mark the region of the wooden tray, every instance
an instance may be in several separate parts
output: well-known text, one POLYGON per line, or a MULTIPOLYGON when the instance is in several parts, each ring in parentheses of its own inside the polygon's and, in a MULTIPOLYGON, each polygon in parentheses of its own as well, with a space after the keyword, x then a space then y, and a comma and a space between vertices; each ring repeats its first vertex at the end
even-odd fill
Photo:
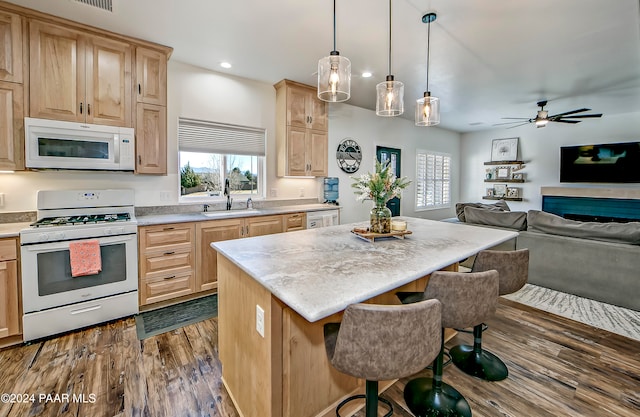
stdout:
POLYGON ((404 239, 406 235, 412 234, 412 232, 408 230, 402 231, 392 231, 388 233, 379 233, 356 231, 355 229, 350 232, 363 239, 368 241, 373 242, 377 239, 390 238, 404 239))

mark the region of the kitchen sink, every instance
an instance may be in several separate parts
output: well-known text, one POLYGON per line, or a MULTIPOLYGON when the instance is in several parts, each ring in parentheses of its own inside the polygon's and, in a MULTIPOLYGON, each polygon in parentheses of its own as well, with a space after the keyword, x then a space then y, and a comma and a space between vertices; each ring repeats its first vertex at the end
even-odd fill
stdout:
POLYGON ((260 210, 254 208, 252 209, 242 209, 222 210, 214 211, 202 212, 203 215, 208 217, 217 218, 230 217, 237 216, 244 213, 255 213, 260 210))

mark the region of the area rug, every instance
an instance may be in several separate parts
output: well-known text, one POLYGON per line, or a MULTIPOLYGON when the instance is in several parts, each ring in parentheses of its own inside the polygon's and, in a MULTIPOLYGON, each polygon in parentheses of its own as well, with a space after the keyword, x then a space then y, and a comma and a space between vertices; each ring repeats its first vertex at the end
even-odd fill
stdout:
POLYGON ((141 313, 135 316, 136 327, 138 339, 140 340, 163 333, 210 318, 217 316, 217 294, 212 295, 155 310, 141 313))

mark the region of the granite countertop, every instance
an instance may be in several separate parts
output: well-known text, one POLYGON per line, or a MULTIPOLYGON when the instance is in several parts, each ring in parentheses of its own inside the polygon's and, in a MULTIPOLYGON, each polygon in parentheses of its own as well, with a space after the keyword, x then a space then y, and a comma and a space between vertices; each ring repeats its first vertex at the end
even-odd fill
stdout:
POLYGON ((14 237, 18 237, 20 230, 24 229, 29 227, 30 222, 20 222, 18 223, 0 223, 0 238, 14 237))
POLYGON ((285 234, 279 234, 211 243, 212 247, 224 255, 278 298, 307 320, 313 322, 345 309, 349 304, 361 302, 410 282, 456 262, 463 260, 479 251, 516 237, 518 232, 499 230, 415 218, 399 217, 407 222, 407 229, 413 232, 403 240, 394 238, 379 240, 372 243, 362 239, 350 232, 355 226, 366 227, 368 223, 355 223, 337 226, 306 230, 285 234))
POLYGON ((205 213, 201 212, 168 214, 159 214, 135 216, 139 226, 147 226, 151 225, 171 223, 192 222, 223 219, 285 214, 299 212, 307 212, 331 210, 339 210, 340 206, 319 203, 317 204, 310 204, 282 206, 270 208, 241 209, 210 211, 205 213))

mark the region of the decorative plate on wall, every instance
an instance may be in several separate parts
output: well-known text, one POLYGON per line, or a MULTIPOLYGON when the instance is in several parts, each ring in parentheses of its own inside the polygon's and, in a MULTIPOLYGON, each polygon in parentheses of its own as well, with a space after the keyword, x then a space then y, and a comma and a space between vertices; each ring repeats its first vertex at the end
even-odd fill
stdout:
POLYGON ((350 174, 356 172, 360 167, 362 156, 361 148, 355 140, 351 138, 344 138, 338 145, 336 156, 338 166, 345 172, 350 174))

